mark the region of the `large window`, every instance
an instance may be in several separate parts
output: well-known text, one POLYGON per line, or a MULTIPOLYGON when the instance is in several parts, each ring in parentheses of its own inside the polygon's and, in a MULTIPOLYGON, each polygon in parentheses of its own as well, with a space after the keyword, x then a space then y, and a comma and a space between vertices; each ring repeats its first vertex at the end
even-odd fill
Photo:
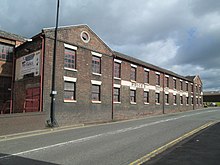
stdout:
POLYGON ((156 85, 160 85, 160 74, 156 74, 156 85))
POLYGON ((8 61, 12 61, 13 55, 13 48, 14 50, 13 46, 10 46, 3 44, 0 43, 0 60, 8 61))
POLYGON ((72 49, 65 48, 64 64, 64 67, 72 69, 76 69, 76 51, 74 50, 70 50, 72 49))
POLYGON ((114 77, 119 78, 121 78, 121 64, 116 62, 114 64, 114 77))
POLYGON ((160 103, 160 93, 156 93, 155 101, 157 105, 158 104, 160 103))
POLYGON ((101 94, 100 85, 94 85, 93 83, 92 88, 92 101, 101 101, 100 92, 101 94))
POLYGON ((76 100, 76 93, 75 86, 75 82, 71 82, 65 81, 64 84, 64 100, 76 100))
POLYGON ((136 90, 130 90, 130 102, 135 103, 136 101, 136 90))
POLYGON ((96 56, 92 56, 92 72, 95 73, 101 74, 101 58, 96 56))
POLYGON ((148 91, 144 91, 144 103, 149 103, 149 92, 148 91))
POLYGON ((114 102, 120 102, 120 88, 114 88, 114 102))
POLYGON ((137 81, 136 80, 136 68, 135 67, 131 67, 131 75, 130 76, 131 80, 137 81))
POLYGON ((144 83, 149 83, 149 71, 146 71, 145 69, 144 74, 144 83))

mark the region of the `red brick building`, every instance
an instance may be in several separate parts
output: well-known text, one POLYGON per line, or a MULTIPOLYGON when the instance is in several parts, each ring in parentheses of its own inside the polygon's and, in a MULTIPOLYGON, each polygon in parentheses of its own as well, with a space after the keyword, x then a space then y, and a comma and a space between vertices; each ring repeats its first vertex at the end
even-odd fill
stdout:
POLYGON ((13 79, 13 61, 14 49, 25 41, 26 40, 22 37, 18 35, 7 32, 0 30, 0 114, 4 114, 11 113, 10 109, 11 101, 11 86, 13 79))
MULTIPOLYGON (((145 62, 112 50, 86 25, 60 27, 58 30, 58 40, 57 47, 55 84, 57 93, 55 102, 56 106, 55 113, 56 119, 59 125, 104 121, 108 121, 114 119, 124 119, 151 114, 159 114, 191 110, 199 108, 202 108, 202 83, 199 76, 185 77, 145 62)), ((32 119, 33 123, 44 123, 49 119, 51 98, 50 96, 51 88, 53 52, 54 40, 54 28, 44 28, 42 32, 33 37, 31 42, 27 42, 23 44, 16 49, 15 81, 14 85, 13 106, 13 112, 25 114, 27 120, 32 119)))

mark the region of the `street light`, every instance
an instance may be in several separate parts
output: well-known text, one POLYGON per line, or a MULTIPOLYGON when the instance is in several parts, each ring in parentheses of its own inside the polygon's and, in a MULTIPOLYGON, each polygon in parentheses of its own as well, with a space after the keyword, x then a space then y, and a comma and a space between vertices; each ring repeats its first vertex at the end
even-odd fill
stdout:
POLYGON ((51 128, 52 127, 58 126, 57 122, 55 118, 55 96, 57 93, 57 91, 55 89, 55 73, 56 59, 56 55, 57 39, 57 32, 58 26, 59 10, 59 0, 57 0, 57 10, 56 21, 55 34, 54 47, 53 54, 53 58, 52 75, 52 85, 51 89, 52 88, 50 96, 51 96, 51 100, 50 115, 50 123, 48 124, 51 128))

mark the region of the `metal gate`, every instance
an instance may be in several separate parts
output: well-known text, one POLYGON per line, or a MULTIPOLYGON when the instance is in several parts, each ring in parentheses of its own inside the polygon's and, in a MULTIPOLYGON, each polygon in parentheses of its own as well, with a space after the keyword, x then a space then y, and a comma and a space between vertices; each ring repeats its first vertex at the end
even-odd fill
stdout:
POLYGON ((38 87, 34 87, 36 88, 30 88, 26 89, 26 97, 24 103, 24 112, 39 112, 40 110, 40 88, 38 87))

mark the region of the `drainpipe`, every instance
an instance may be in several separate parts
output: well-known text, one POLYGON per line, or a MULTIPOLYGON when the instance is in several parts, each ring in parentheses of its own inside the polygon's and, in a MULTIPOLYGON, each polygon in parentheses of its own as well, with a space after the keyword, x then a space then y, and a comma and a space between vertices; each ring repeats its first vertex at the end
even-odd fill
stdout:
POLYGON ((113 59, 112 63, 113 61, 112 66, 112 109, 111 118, 113 121, 114 117, 114 62, 115 56, 113 53, 113 59))
POLYGON ((41 50, 41 65, 40 76, 41 74, 40 83, 40 112, 44 111, 43 110, 43 80, 44 66, 44 56, 45 50, 44 52, 45 41, 43 36, 41 35, 40 37, 42 41, 41 50))
POLYGON ((13 102, 14 98, 13 100, 14 95, 13 97, 14 90, 14 86, 15 76, 14 77, 15 71, 15 59, 16 61, 15 52, 15 46, 14 48, 12 62, 12 66, 13 64, 12 69, 12 79, 11 83, 12 81, 11 85, 11 89, 10 104, 10 115, 12 113, 13 109, 13 102))

